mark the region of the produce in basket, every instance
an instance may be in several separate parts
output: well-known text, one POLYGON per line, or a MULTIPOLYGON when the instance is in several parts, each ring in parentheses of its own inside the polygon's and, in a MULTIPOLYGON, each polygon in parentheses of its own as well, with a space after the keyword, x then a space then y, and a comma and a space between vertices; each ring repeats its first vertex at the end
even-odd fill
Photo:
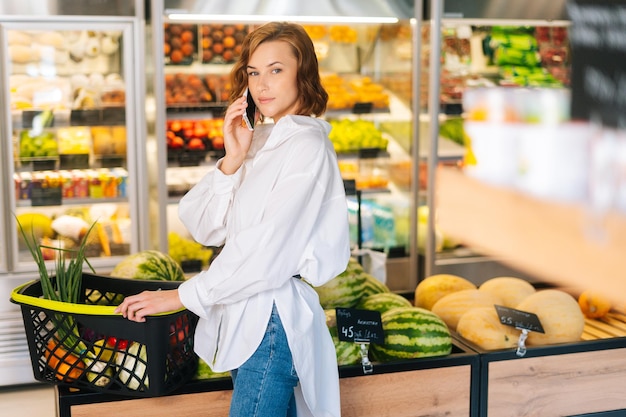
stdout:
POLYGON ((148 388, 149 382, 146 373, 147 358, 146 347, 142 344, 136 342, 132 342, 125 353, 119 352, 116 355, 116 361, 119 371, 119 379, 129 388, 135 390, 139 389, 142 383, 148 388))
MULTIPOLYGON (((47 366, 53 370, 57 379, 70 383, 75 381, 85 375, 88 381, 99 387, 104 387, 110 384, 114 373, 114 366, 118 366, 118 376, 121 382, 131 389, 139 389, 142 382, 147 389, 148 381, 144 376, 146 369, 146 347, 134 341, 127 351, 121 349, 116 341, 115 346, 106 348, 106 343, 98 342, 89 347, 79 333, 79 326, 71 315, 56 314, 52 316, 54 331, 48 340, 44 353, 47 366)), ((18 220, 18 225, 26 244, 39 268, 43 295, 46 299, 76 304, 80 302, 83 267, 84 262, 95 272, 85 256, 85 245, 96 223, 94 222, 85 233, 77 250, 48 247, 37 244, 34 234, 27 235, 18 220), (70 252, 70 259, 68 263, 65 256, 56 256, 55 280, 49 276, 41 248, 70 252)))
POLYGON ((55 276, 49 275, 41 250, 47 247, 39 242, 31 231, 29 236, 17 221, 24 238, 40 270, 41 280, 24 284, 12 291, 12 301, 22 305, 22 311, 35 379, 43 382, 68 385, 73 388, 139 396, 161 395, 181 386, 196 370, 197 358, 193 352, 193 332, 196 322, 195 316, 183 310, 153 317, 139 326, 144 329, 138 332, 132 328, 135 324, 114 313, 117 299, 149 289, 165 288, 172 289, 178 286, 178 282, 128 280, 94 275, 83 271, 85 262, 91 268, 85 254, 85 242, 95 223, 87 232, 78 248, 47 248, 63 252, 63 256, 56 256, 55 276), (146 363, 149 356, 151 360, 151 367, 146 363), (170 343, 159 342, 168 338, 170 343))
MULTIPOLYGON (((71 303, 78 303, 80 299, 83 264, 87 264, 93 273, 94 271, 85 256, 85 246, 89 236, 96 223, 91 225, 83 237, 80 246, 75 250, 53 247, 44 247, 48 249, 71 253, 69 262, 62 256, 55 257, 55 277, 53 281, 49 275, 42 251, 42 246, 38 244, 34 233, 27 235, 20 221, 16 218, 22 236, 38 267, 42 287, 43 297, 50 300, 71 303)), ((71 316, 54 316, 53 321, 56 331, 48 341, 44 353, 48 366, 54 371, 57 378, 66 382, 70 382, 80 377, 85 368, 92 369, 97 365, 97 359, 93 352, 89 351, 80 336, 77 324, 71 316)), ((101 378, 99 383, 108 384, 108 379, 101 378)))
POLYGON ((52 369, 56 370, 55 377, 60 380, 68 382, 72 382, 81 377, 85 369, 85 364, 81 361, 80 357, 66 350, 61 344, 57 343, 52 339, 50 339, 47 344, 44 353, 47 363, 52 369))
POLYGON ((184 273, 181 267, 171 256, 155 250, 146 250, 133 254, 129 255, 116 265, 110 275, 113 277, 138 279, 149 280, 176 281, 184 281, 184 273))

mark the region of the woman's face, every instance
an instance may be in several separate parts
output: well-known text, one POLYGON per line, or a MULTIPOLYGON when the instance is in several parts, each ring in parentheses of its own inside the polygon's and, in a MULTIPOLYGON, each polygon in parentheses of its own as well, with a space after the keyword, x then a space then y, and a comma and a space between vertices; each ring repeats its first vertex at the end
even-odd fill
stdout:
POLYGON ((250 57, 247 67, 249 90, 261 114, 272 119, 276 122, 283 116, 295 113, 298 107, 298 98, 297 77, 298 63, 290 45, 284 41, 268 41, 260 44, 250 57))

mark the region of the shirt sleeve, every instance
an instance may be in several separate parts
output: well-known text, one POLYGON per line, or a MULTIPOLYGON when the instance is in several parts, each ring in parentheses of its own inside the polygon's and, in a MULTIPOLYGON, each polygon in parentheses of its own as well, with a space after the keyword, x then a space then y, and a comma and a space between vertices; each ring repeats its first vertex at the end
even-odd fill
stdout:
POLYGON ((219 168, 223 160, 218 160, 215 169, 206 174, 180 201, 178 206, 179 218, 196 241, 206 246, 221 246, 225 240, 227 218, 236 190, 241 180, 241 168, 232 175, 226 175, 219 168))
MULTIPOLYGON (((350 253, 347 204, 335 154, 322 140, 304 140, 299 137, 297 147, 287 159, 274 186, 264 205, 261 221, 241 230, 229 237, 220 254, 212 263, 208 270, 202 272, 181 285, 179 291, 183 304, 192 311, 215 304, 225 304, 237 302, 264 291, 280 287, 295 274, 299 273, 312 284, 319 285, 333 278, 345 269, 350 253)), ((199 229, 203 225, 193 225, 199 229)))

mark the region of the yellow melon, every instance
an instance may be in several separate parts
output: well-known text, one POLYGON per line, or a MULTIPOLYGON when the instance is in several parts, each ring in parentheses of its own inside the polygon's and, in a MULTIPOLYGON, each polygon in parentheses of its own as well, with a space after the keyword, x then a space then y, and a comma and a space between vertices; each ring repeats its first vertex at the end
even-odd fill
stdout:
POLYGON ((563 291, 555 289, 539 290, 525 299, 515 308, 519 310, 533 313, 537 315, 545 332, 544 334, 533 331, 529 332, 527 340, 527 345, 542 345, 573 342, 579 341, 583 332, 585 323, 584 316, 580 308, 576 299, 571 295, 563 291))
POLYGON ((511 308, 516 308, 517 305, 528 296, 536 292, 534 286, 527 281, 523 279, 515 277, 503 277, 505 276, 492 278, 486 281, 477 288, 482 291, 488 292, 500 298, 503 306, 511 308))
POLYGON ((494 307, 477 307, 469 310, 462 315, 458 322, 456 330, 461 337, 481 348, 485 350, 496 350, 512 348, 516 347, 521 331, 507 325, 502 324, 494 307))
POLYGON ((492 294, 482 291, 476 289, 470 289, 458 291, 447 295, 438 300, 432 308, 432 312, 441 318, 448 326, 452 330, 456 330, 457 325, 459 320, 463 314, 471 309, 479 307, 486 307, 495 308, 494 304, 501 304, 501 300, 492 294))
POLYGON ((477 289, 476 285, 470 281, 462 277, 450 274, 437 274, 427 277, 418 284, 415 290, 414 302, 415 306, 431 310, 435 303, 444 296, 457 291, 469 289, 477 289))

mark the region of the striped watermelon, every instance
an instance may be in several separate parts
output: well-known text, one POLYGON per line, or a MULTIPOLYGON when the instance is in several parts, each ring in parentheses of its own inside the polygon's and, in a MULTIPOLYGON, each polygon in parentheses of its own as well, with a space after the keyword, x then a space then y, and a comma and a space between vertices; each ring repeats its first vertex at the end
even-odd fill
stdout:
POLYGON ((382 321, 385 338, 384 344, 370 344, 370 350, 374 359, 381 362, 385 362, 402 359, 408 359, 449 355, 452 350, 452 340, 448 327, 439 317, 425 309, 414 307, 398 307, 390 310, 382 314, 382 321))
POLYGON ((153 250, 146 250, 129 255, 116 265, 110 275, 113 277, 138 279, 147 280, 180 281, 184 281, 184 274, 180 265, 170 256, 161 252, 153 250))
POLYGON ((355 307, 359 309, 378 311, 382 313, 393 308, 400 307, 411 307, 412 305, 410 301, 401 295, 391 292, 384 292, 370 295, 361 299, 355 307))
POLYGON ((352 272, 348 269, 330 281, 323 285, 315 288, 320 300, 320 303, 324 309, 329 309, 338 307, 349 308, 354 308, 362 298, 372 294, 386 292, 390 291, 388 287, 373 276, 363 271, 352 272))
POLYGON ((329 329, 335 347, 337 358, 337 362, 339 366, 346 365, 353 365, 361 363, 360 345, 354 342, 340 341, 338 337, 338 333, 336 319, 336 309, 325 309, 326 317, 326 323, 329 329))

